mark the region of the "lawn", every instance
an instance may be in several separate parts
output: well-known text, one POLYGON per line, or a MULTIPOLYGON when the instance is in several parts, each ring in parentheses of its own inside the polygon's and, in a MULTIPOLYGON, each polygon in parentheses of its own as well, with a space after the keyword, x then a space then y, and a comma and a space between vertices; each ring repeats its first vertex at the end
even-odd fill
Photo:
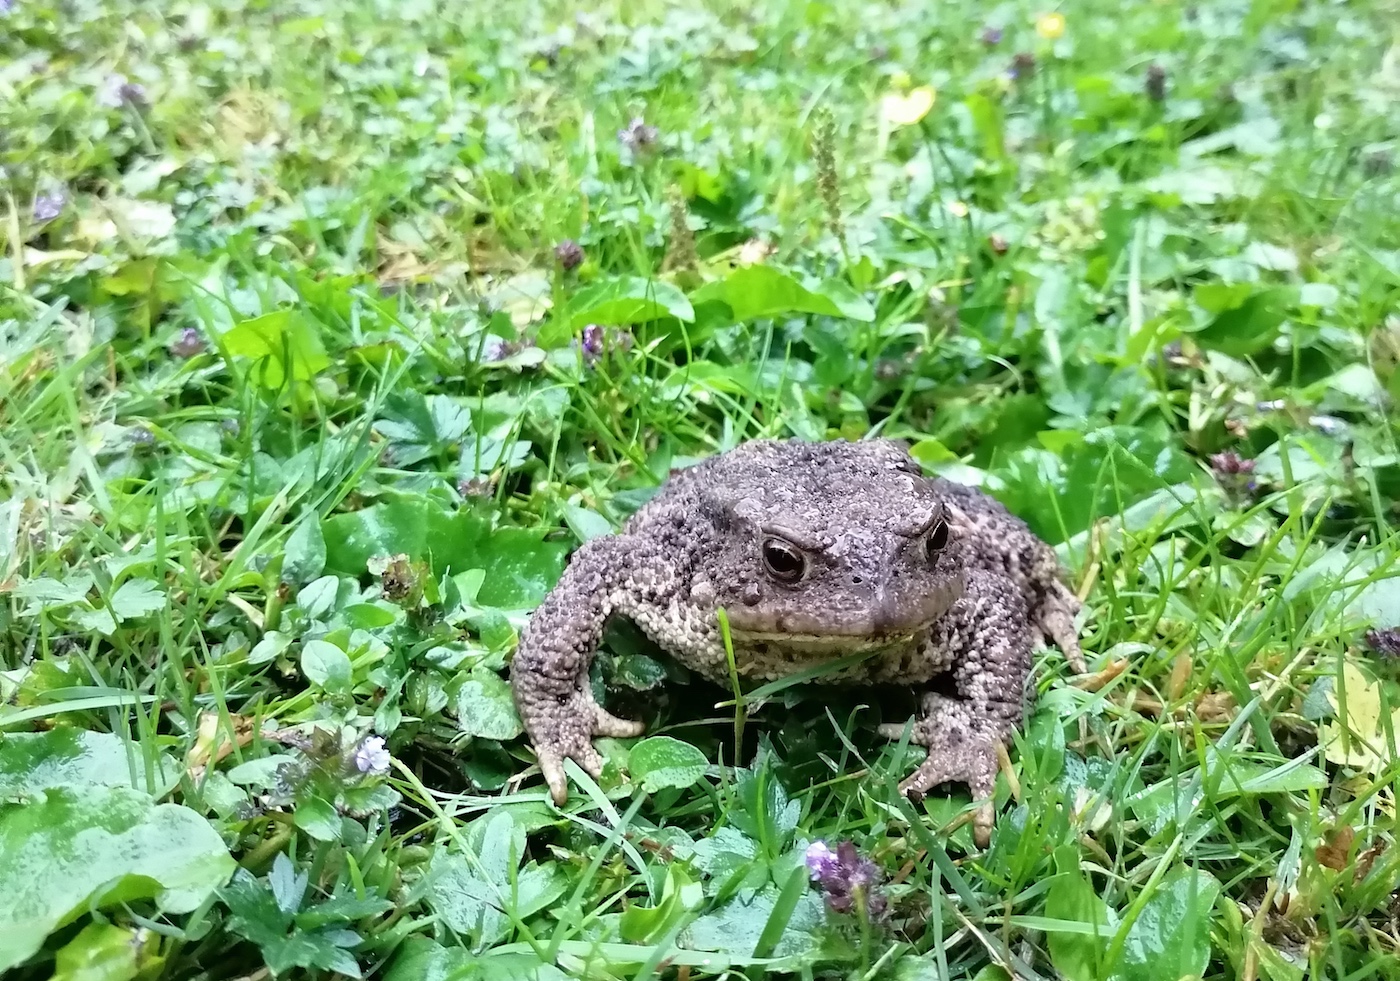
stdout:
POLYGON ((1394 0, 943 2, 569 2, 0 0, 0 974, 28 981, 384 977, 391 981, 750 978, 1339 981, 1400 975, 1396 780, 1400 775, 1400 457, 1394 401, 1400 394, 1400 60, 1394 0), (643 739, 601 739, 602 779, 574 767, 568 804, 552 804, 511 700, 508 667, 522 628, 579 543, 614 530, 674 469, 758 436, 855 439, 874 433, 906 440, 927 472, 983 486, 1058 550, 1079 596, 1089 674, 1075 677, 1057 650, 1036 653, 1035 705, 1002 766, 991 846, 974 847, 969 794, 952 786, 911 801, 895 791, 921 754, 876 732, 909 716, 900 693, 794 685, 729 691, 692 677, 624 622, 611 627, 591 678, 609 709, 648 724, 643 739), (821 879, 808 873, 827 848, 843 863, 821 879))

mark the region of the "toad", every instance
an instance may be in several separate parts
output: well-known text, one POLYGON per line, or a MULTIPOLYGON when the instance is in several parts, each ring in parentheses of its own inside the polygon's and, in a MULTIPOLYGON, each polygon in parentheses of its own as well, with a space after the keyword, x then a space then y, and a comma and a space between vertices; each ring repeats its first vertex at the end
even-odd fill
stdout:
POLYGON ((988 840, 999 747, 1024 720, 1033 649, 1040 643, 1055 643, 1077 673, 1086 671, 1074 622, 1080 606, 1052 549, 996 500, 976 488, 925 475, 904 444, 886 438, 861 441, 754 440, 675 473, 616 535, 594 538, 580 547, 523 632, 510 672, 515 702, 552 796, 559 805, 568 799, 563 761, 570 757, 596 778, 603 763, 592 742, 594 736, 633 737, 643 733, 644 723, 616 718, 593 698, 588 671, 609 617, 623 615, 676 660, 713 682, 729 685, 729 668, 717 610, 723 609, 739 676, 760 683, 840 660, 813 683, 908 685, 920 694, 920 713, 910 723, 881 725, 881 735, 927 748, 927 757, 899 786, 902 793, 922 793, 945 782, 963 783, 982 801, 973 826, 979 845, 988 840))

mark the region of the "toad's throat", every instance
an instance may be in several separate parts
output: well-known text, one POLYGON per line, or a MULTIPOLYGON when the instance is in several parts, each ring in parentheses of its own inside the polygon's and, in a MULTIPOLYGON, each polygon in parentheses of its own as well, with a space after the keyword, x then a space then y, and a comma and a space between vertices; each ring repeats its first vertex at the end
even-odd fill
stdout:
POLYGON ((855 629, 841 632, 796 632, 770 629, 762 630, 731 628, 731 636, 737 648, 783 648, 815 654, 830 653, 855 653, 860 651, 875 650, 913 642, 916 637, 928 630, 927 625, 903 631, 875 633, 855 629))
POLYGON ((916 597, 877 591, 864 602, 841 609, 819 606, 814 609, 792 608, 733 608, 726 610, 732 637, 736 642, 830 650, 854 651, 906 642, 928 632, 936 621, 945 614, 961 594, 962 582, 955 581, 916 597))

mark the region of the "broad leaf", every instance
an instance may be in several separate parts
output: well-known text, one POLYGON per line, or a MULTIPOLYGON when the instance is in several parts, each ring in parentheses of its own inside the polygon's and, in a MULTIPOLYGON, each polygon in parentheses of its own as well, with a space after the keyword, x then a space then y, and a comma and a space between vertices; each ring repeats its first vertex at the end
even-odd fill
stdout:
POLYGON ((623 276, 598 282, 581 291, 574 297, 570 306, 570 326, 574 332, 589 324, 612 325, 628 325, 670 317, 687 322, 694 320, 694 312, 691 303, 681 291, 668 282, 623 276))
POLYGON ((236 865, 218 834, 202 817, 186 807, 172 804, 153 805, 147 795, 128 788, 112 787, 84 790, 50 789, 40 801, 0 808, 0 853, 7 857, 0 865, 0 972, 19 965, 38 950, 48 934, 86 912, 90 906, 102 907, 151 898, 166 912, 181 913, 195 909, 227 879, 236 865))
POLYGON ((326 569, 348 575, 363 575, 369 560, 375 556, 405 554, 413 561, 428 561, 435 576, 481 568, 486 574, 476 600, 481 606, 508 609, 533 608, 558 579, 569 547, 564 543, 543 541, 543 531, 519 528, 492 529, 486 520, 468 511, 449 512, 428 499, 405 499, 327 518, 323 525, 327 549, 326 569))
POLYGON ((65 726, 43 732, 0 735, 0 798, 31 796, 52 788, 65 787, 77 790, 109 786, 132 787, 161 798, 179 782, 179 770, 167 755, 158 752, 151 768, 154 781, 149 774, 145 754, 141 748, 115 734, 95 732, 65 726))
POLYGON ((230 354, 251 359, 254 363, 253 376, 263 387, 277 389, 286 382, 288 373, 294 381, 307 381, 330 365, 330 361, 320 340, 318 326, 300 311, 285 309, 243 321, 221 336, 220 342, 230 354))
POLYGON ((639 782, 646 791, 653 792, 667 788, 688 788, 704 777, 709 762, 700 750, 688 743, 666 736, 655 736, 643 740, 632 748, 628 757, 628 767, 633 778, 639 782))
POLYGON ((718 301, 728 306, 736 322, 802 313, 818 314, 866 322, 874 321, 874 311, 866 301, 848 287, 836 281, 805 285, 792 274, 767 265, 754 265, 735 270, 723 280, 703 286, 691 296, 697 304, 718 301))
POLYGON ((510 688, 507 682, 494 672, 478 666, 461 683, 454 699, 459 728, 470 735, 503 741, 513 739, 523 731, 522 726, 513 702, 510 688))
POLYGON ((1166 874, 1128 931, 1121 960, 1114 970, 1114 981, 1156 981, 1163 978, 1201 977, 1210 961, 1210 931, 1215 904, 1220 891, 1220 883, 1210 873, 1182 866, 1166 874))

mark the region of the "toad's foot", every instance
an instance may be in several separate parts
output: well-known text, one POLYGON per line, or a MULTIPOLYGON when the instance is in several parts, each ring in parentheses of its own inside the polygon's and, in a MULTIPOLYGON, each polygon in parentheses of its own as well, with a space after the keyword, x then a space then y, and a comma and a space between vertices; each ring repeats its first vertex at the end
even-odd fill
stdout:
POLYGON ((603 761, 592 742, 592 736, 631 737, 642 735, 645 724, 617 718, 596 703, 590 691, 586 689, 573 691, 566 701, 540 706, 543 710, 529 713, 530 717, 524 720, 533 742, 538 762, 555 804, 561 806, 568 800, 567 782, 563 764, 566 759, 573 759, 595 780, 601 776, 603 761))
POLYGON ((1061 582, 1055 581, 1043 601, 1038 612, 1036 627, 1044 640, 1059 647, 1074 672, 1078 674, 1086 674, 1088 670, 1079 642, 1075 619, 1082 605, 1077 596, 1061 582))
MULTIPOLYGON (((922 794, 944 782, 966 783, 974 797, 983 801, 974 815, 973 839, 979 848, 988 847, 993 821, 992 798, 998 766, 997 748, 1003 738, 992 720, 976 718, 969 703, 930 693, 924 700, 925 717, 913 723, 909 742, 928 748, 927 757, 919 767, 899 784, 901 794, 922 794)), ((908 723, 881 725, 879 732, 886 737, 895 740, 902 739, 908 723)))

